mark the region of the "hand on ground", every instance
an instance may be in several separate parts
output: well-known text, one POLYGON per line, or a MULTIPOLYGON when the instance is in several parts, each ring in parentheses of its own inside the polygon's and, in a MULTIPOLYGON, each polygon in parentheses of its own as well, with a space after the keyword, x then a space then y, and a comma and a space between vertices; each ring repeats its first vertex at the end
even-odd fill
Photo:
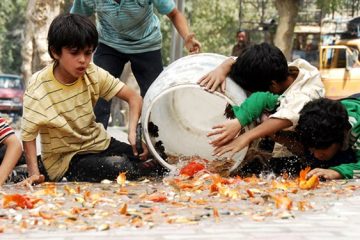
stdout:
POLYGON ((45 180, 45 176, 41 174, 35 174, 18 183, 17 185, 25 187, 31 187, 33 185, 39 184, 44 182, 45 180))
POLYGON ((142 147, 143 151, 139 156, 140 159, 142 160, 146 160, 148 159, 149 151, 147 146, 143 141, 142 143, 142 147))
POLYGON ((331 169, 315 168, 316 169, 312 169, 307 175, 307 178, 309 178, 313 176, 314 175, 320 177, 318 178, 323 178, 327 180, 340 179, 342 178, 342 175, 336 171, 331 169))

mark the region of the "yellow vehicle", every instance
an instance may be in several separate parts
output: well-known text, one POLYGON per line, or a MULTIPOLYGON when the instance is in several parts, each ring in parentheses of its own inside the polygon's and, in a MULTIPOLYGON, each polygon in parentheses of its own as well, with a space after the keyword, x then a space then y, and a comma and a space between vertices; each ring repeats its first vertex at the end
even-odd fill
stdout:
POLYGON ((360 57, 359 53, 360 49, 360 39, 354 39, 352 40, 343 40, 339 41, 334 45, 322 46, 320 47, 319 66, 320 73, 325 86, 326 96, 333 99, 337 99, 349 96, 355 93, 360 93, 360 63, 359 59, 360 57))

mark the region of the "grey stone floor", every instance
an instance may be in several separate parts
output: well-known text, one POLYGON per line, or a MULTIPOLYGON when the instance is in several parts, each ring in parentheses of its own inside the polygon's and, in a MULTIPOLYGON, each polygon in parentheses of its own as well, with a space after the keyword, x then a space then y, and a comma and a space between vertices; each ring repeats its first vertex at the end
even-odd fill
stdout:
MULTIPOLYGON (((241 216, 235 216, 222 219, 218 222, 212 221, 201 222, 195 225, 173 224, 163 224, 150 229, 146 227, 138 228, 132 227, 113 229, 102 231, 71 232, 59 230, 51 231, 27 231, 20 233, 0 233, 0 240, 17 239, 24 239, 28 240, 32 239, 43 240, 47 239, 60 240, 69 240, 84 239, 88 240, 103 239, 111 240, 116 239, 147 240, 161 240, 202 239, 210 240, 221 239, 274 239, 278 240, 287 239, 297 240, 326 239, 335 239, 339 240, 346 239, 360 239, 360 190, 356 190, 352 196, 336 200, 323 197, 320 201, 331 206, 325 209, 313 212, 305 212, 296 216, 295 218, 283 219, 269 219, 261 222, 245 219, 241 216)), ((127 137, 118 128, 110 132, 116 136, 127 137)), ((360 180, 354 181, 360 185, 360 180)))
POLYGON ((0 234, 0 239, 34 239, 43 240, 47 239, 64 240, 86 239, 88 240, 103 239, 112 240, 112 239, 153 240, 203 239, 209 240, 222 239, 274 239, 278 240, 285 239, 301 240, 320 239, 360 239, 360 196, 354 196, 334 203, 332 207, 326 211, 314 213, 308 213, 294 219, 289 219, 259 222, 238 220, 237 218, 229 219, 223 222, 210 224, 209 223, 196 225, 169 225, 158 227, 151 229, 136 228, 122 229, 113 229, 108 231, 98 232, 94 231, 77 233, 73 232, 60 231, 52 232, 25 232, 21 234, 0 234))

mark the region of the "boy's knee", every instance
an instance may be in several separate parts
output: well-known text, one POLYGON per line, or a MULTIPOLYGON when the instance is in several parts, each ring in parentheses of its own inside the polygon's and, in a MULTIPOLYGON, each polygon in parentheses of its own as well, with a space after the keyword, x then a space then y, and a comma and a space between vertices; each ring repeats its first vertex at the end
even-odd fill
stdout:
POLYGON ((126 155, 121 155, 123 156, 110 156, 105 158, 104 163, 104 164, 108 166, 106 168, 110 171, 108 172, 113 172, 113 175, 117 176, 118 175, 122 172, 126 172, 126 177, 130 180, 136 179, 136 178, 140 177, 138 169, 136 168, 135 161, 131 161, 126 155))

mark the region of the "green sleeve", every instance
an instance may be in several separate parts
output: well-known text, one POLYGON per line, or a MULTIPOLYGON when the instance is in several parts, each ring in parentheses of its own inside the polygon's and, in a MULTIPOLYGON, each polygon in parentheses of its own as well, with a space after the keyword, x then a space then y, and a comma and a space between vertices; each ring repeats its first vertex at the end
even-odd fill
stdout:
POLYGON ((360 155, 358 150, 356 154, 358 162, 357 163, 343 164, 334 167, 330 167, 330 169, 334 170, 340 173, 343 177, 344 178, 348 179, 352 179, 353 177, 353 170, 360 170, 360 155))
POLYGON ((246 126, 256 119, 257 118, 259 118, 264 110, 268 110, 271 111, 275 109, 278 103, 278 101, 279 95, 273 94, 269 92, 256 92, 252 94, 251 94, 249 98, 248 98, 239 106, 233 106, 233 110, 235 115, 239 121, 241 125, 242 126, 246 126))
POLYGON ((338 172, 345 178, 349 179, 353 178, 353 170, 360 170, 360 114, 360 104, 359 100, 353 99, 346 99, 341 101, 342 105, 343 104, 347 111, 349 117, 349 121, 352 127, 351 130, 350 144, 354 150, 356 155, 357 163, 342 164, 334 167, 329 168, 338 172))

